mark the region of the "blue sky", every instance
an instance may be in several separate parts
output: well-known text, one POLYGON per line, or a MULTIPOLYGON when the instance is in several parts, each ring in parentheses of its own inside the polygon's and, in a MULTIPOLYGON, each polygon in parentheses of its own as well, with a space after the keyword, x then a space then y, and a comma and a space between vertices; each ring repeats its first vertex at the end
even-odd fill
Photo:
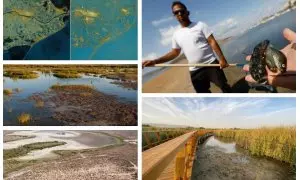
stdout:
POLYGON ((143 98, 143 107, 142 120, 143 124, 151 123, 158 124, 179 125, 200 127, 213 128, 231 128, 235 127, 244 128, 253 128, 265 126, 287 126, 296 124, 296 103, 295 98, 215 98, 199 98, 193 97, 181 98, 161 97, 159 98, 143 98))
MULTIPOLYGON (((212 1, 210 0, 181 0, 185 3, 191 14, 190 17, 192 21, 203 21, 211 28, 214 33, 214 35, 218 40, 229 36, 234 36, 243 32, 259 22, 262 18, 275 13, 284 6, 287 0, 232 0, 231 1, 217 0, 212 1)), ((143 0, 143 9, 142 13, 143 21, 143 59, 151 59, 166 54, 171 48, 171 38, 175 30, 180 26, 172 14, 171 7, 173 0, 143 0)))

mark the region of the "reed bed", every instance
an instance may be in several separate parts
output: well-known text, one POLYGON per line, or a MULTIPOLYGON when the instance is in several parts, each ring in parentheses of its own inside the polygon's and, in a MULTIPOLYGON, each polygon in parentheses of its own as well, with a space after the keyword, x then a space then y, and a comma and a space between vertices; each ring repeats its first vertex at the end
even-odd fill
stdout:
POLYGON ((7 77, 13 78, 16 79, 34 79, 39 77, 38 73, 32 71, 28 71, 28 70, 23 69, 18 71, 16 70, 5 70, 4 72, 4 76, 7 77))
POLYGON ((263 128, 244 130, 216 130, 215 133, 218 136, 228 138, 233 138, 236 142, 237 145, 243 148, 248 150, 252 155, 259 156, 264 156, 269 157, 285 162, 289 163, 292 165, 296 165, 296 126, 290 127, 281 127, 267 128, 263 128))
POLYGON ((55 73, 52 75, 58 78, 79 78, 82 76, 76 72, 58 72, 56 73, 55 73))
POLYGON ((13 91, 10 89, 4 89, 3 91, 4 95, 9 96, 13 94, 13 91))
POLYGON ((38 71, 47 74, 52 72, 54 77, 63 78, 80 78, 82 74, 109 78, 125 80, 137 80, 137 65, 4 65, 4 76, 19 79, 28 79, 37 78, 38 74, 33 71, 38 71))
POLYGON ((163 143, 167 141, 177 137, 186 133, 186 131, 178 130, 174 130, 170 131, 171 130, 167 131, 147 131, 143 132, 142 140, 142 144, 143 150, 145 150, 153 147, 163 143))

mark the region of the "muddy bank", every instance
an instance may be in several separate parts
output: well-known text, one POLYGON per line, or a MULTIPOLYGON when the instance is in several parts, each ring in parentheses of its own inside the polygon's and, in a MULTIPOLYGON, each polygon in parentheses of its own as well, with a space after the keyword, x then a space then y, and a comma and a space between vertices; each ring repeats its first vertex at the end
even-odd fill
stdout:
POLYGON ((119 102, 115 96, 107 95, 97 91, 89 86, 71 85, 67 85, 63 86, 56 86, 52 88, 47 92, 33 94, 29 99, 38 102, 44 102, 44 107, 48 109, 52 113, 51 118, 55 120, 63 122, 66 125, 130 125, 132 126, 137 124, 137 108, 136 104, 132 103, 127 103, 119 102))
POLYGON ((210 137, 206 142, 198 147, 196 154, 196 158, 193 165, 192 179, 195 180, 199 179, 203 180, 220 179, 229 180, 233 179, 266 180, 284 180, 295 179, 295 175, 292 168, 287 164, 276 161, 271 159, 254 157, 250 155, 244 150, 236 148, 234 142, 222 142, 217 139, 210 137))
POLYGON ((137 81, 132 81, 128 80, 130 81, 124 80, 120 80, 118 81, 114 81, 110 83, 115 84, 127 89, 137 90, 137 81))
POLYGON ((46 180, 59 179, 65 180, 74 179, 85 179, 89 180, 96 179, 122 179, 126 180, 137 179, 137 145, 125 145, 121 146, 103 149, 97 149, 81 151, 73 151, 68 155, 63 155, 59 158, 42 162, 38 162, 35 164, 11 173, 7 174, 5 179, 9 180, 16 179, 22 180, 29 179, 42 179, 46 180))

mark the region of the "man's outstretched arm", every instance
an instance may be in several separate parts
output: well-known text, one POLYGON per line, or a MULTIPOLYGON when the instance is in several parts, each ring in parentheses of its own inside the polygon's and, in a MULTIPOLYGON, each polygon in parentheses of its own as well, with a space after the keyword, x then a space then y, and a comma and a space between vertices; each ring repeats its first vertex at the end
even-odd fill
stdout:
POLYGON ((208 42, 211 47, 218 56, 220 59, 219 58, 220 68, 225 68, 229 66, 225 57, 224 56, 220 47, 215 39, 213 35, 210 35, 207 39, 208 42))
POLYGON ((152 60, 147 60, 143 61, 143 65, 142 63, 143 68, 147 66, 154 66, 156 64, 164 63, 174 59, 175 58, 180 54, 181 50, 182 49, 172 49, 172 50, 163 56, 162 56, 159 58, 152 60))

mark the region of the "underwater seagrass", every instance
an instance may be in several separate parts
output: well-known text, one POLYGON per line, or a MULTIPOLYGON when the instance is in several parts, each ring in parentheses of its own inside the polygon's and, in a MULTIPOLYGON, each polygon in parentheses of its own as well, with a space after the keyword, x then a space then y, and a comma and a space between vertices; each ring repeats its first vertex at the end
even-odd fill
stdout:
POLYGON ((137 0, 121 0, 123 1, 115 0, 91 0, 87 1, 77 0, 73 0, 71 10, 71 23, 72 31, 71 35, 72 41, 72 47, 79 48, 91 48, 94 50, 88 55, 88 59, 95 59, 95 55, 99 52, 99 48, 101 48, 105 43, 116 40, 119 37, 131 29, 137 27, 137 0))
POLYGON ((29 46, 54 33, 58 31, 64 27, 64 23, 62 19, 67 13, 65 9, 55 7, 50 0, 4 0, 3 4, 4 6, 3 15, 4 25, 3 23, 4 46, 4 50, 7 50, 13 47, 28 45, 29 46))

